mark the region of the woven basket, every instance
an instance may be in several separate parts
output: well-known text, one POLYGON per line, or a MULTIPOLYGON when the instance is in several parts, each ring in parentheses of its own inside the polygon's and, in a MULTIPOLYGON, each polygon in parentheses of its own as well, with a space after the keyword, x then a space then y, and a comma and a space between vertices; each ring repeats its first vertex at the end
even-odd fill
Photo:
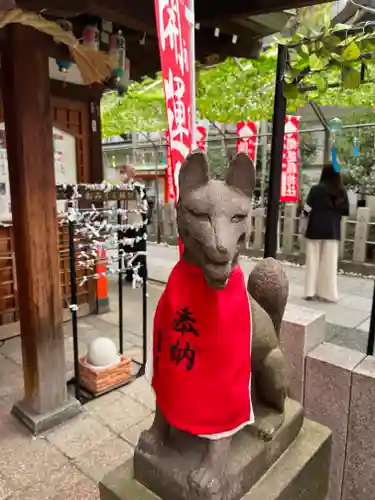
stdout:
POLYGON ((122 355, 118 364, 101 370, 95 370, 86 364, 86 357, 80 358, 80 382, 82 387, 94 394, 99 394, 113 387, 121 384, 127 381, 132 375, 132 371, 131 358, 122 355))

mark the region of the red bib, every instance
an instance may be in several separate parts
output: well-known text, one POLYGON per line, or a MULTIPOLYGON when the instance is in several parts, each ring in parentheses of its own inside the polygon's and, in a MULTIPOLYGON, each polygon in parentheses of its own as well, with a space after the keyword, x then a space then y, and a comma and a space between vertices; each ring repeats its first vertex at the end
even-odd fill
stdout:
POLYGON ((181 259, 173 269, 164 292, 158 304, 154 320, 153 349, 152 361, 153 367, 152 385, 154 389, 158 406, 170 424, 179 429, 198 435, 209 435, 230 433, 253 421, 250 392, 251 378, 251 311, 243 273, 239 265, 233 271, 224 290, 215 290, 207 284, 201 269, 181 259))

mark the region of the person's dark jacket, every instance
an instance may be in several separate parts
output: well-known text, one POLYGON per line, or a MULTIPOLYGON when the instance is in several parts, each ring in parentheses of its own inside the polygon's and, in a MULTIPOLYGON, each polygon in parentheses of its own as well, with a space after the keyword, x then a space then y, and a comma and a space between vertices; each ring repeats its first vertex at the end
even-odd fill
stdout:
POLYGON ((307 239, 324 240, 341 240, 341 216, 349 216, 349 202, 347 194, 345 189, 339 196, 332 193, 330 186, 322 182, 312 187, 307 197, 306 203, 304 207, 304 212, 309 218, 307 228, 305 235, 307 239))

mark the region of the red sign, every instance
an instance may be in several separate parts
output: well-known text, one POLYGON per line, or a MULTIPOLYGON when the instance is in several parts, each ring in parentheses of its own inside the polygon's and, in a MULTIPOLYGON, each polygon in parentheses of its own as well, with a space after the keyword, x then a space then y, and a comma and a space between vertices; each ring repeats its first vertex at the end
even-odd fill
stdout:
POLYGON ((196 130, 196 142, 197 148, 204 152, 208 151, 207 150, 207 129, 208 128, 203 125, 197 125, 196 130))
POLYGON ((299 127, 300 117, 294 116, 287 116, 285 121, 284 138, 284 145, 282 163, 282 170, 281 187, 280 202, 295 203, 298 201, 298 164, 299 142, 299 127))
POLYGON ((238 138, 236 142, 236 152, 243 152, 249 155, 249 156, 253 162, 255 161, 256 151, 257 129, 256 123, 252 121, 250 122, 240 121, 242 122, 238 122, 236 134, 238 138))
MULTIPOLYGON (((178 194, 178 177, 180 168, 185 158, 191 149, 192 140, 191 117, 191 95, 190 72, 189 41, 188 0, 155 0, 155 7, 161 64, 167 115, 170 149, 171 172, 174 185, 173 197, 177 202, 178 194)), ((171 189, 168 194, 173 194, 171 189)))

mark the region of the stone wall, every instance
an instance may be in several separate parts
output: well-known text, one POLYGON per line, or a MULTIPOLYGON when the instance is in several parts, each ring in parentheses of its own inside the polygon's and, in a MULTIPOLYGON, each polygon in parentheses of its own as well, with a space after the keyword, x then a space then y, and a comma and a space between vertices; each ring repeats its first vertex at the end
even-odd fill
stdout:
POLYGON ((316 421, 330 428, 333 434, 333 443, 330 476, 330 486, 327 500, 375 500, 375 417, 375 358, 346 348, 325 342, 325 314, 315 310, 288 305, 281 333, 281 345, 288 362, 290 371, 290 396, 304 404, 306 417, 316 421))

